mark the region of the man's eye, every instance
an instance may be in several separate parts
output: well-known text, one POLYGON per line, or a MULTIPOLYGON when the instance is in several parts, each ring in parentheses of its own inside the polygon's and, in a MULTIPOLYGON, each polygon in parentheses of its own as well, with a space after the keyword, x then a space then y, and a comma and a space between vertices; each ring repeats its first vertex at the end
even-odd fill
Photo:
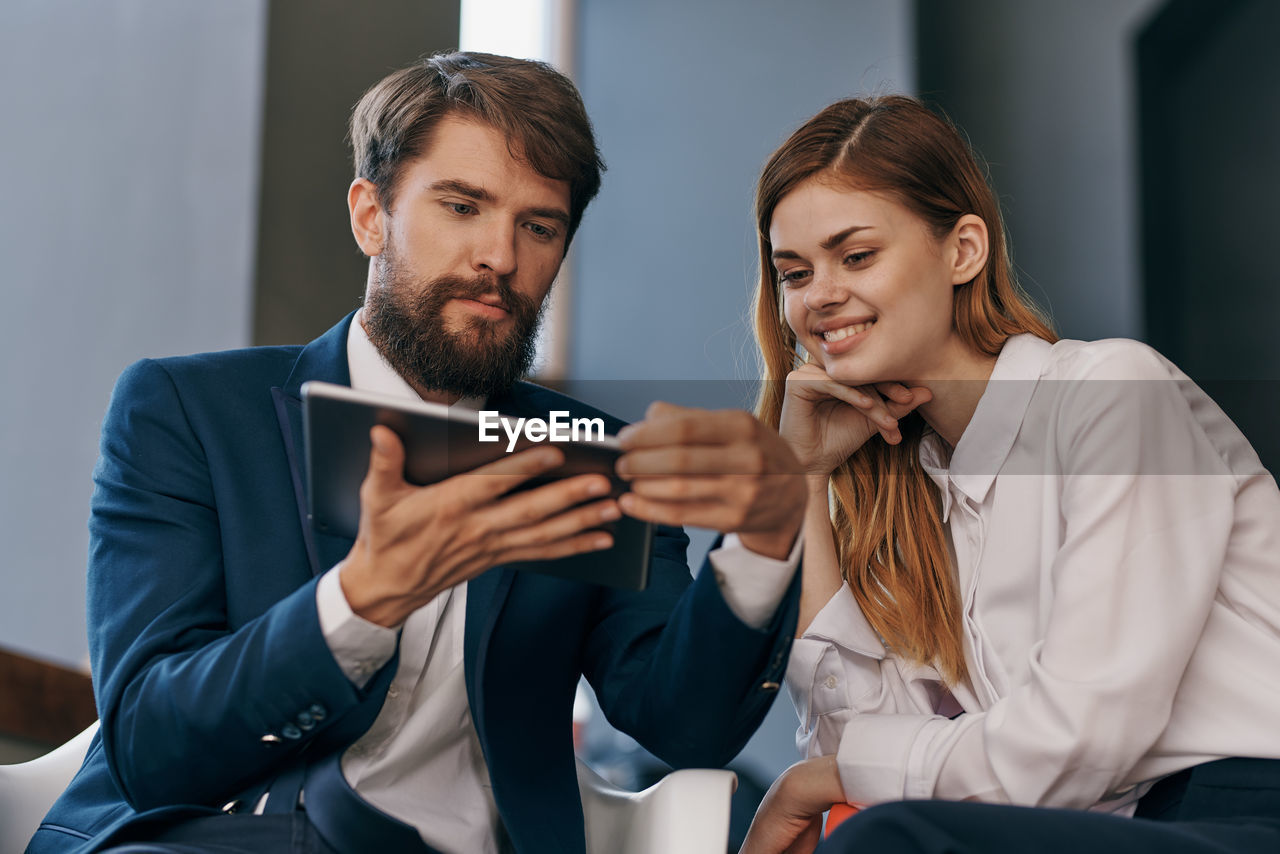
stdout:
POLYGON ((471 205, 464 203, 450 202, 446 205, 455 213, 462 215, 469 215, 475 212, 475 208, 471 205))
POLYGON ((539 223, 533 222, 527 224, 528 229, 538 238, 546 240, 553 238, 556 234, 555 230, 539 223))

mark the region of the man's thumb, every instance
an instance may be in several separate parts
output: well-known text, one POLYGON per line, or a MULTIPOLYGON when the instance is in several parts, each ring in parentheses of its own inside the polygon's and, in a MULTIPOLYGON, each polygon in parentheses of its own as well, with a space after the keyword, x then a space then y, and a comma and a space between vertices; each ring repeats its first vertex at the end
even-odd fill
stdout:
POLYGON ((370 434, 371 443, 370 466, 370 477, 383 482, 394 482, 402 479, 404 460, 404 451, 400 440, 392 430, 380 425, 372 428, 370 434))

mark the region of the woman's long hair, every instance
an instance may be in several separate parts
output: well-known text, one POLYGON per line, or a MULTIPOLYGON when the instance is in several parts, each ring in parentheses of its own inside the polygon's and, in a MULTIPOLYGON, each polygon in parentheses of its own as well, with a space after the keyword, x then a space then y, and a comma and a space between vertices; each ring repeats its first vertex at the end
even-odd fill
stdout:
MULTIPOLYGON (((961 215, 976 214, 987 224, 990 246, 986 265, 972 281, 954 288, 953 326, 964 343, 977 353, 995 357, 1010 336, 1029 332, 1051 343, 1057 339, 1050 326, 1017 286, 1010 264, 998 203, 972 153, 953 125, 908 96, 888 96, 869 99, 848 99, 832 104, 804 124, 768 159, 755 193, 761 270, 755 298, 755 326, 766 369, 757 409, 760 419, 776 428, 779 424, 788 373, 800 366, 796 337, 783 318, 769 234, 773 211, 784 196, 810 177, 823 173, 852 188, 881 193, 901 203, 924 221, 938 240, 950 234, 961 215)), ((876 434, 831 474, 832 520, 840 569, 868 622, 892 649, 909 659, 933 665, 951 685, 966 676, 961 630, 961 604, 946 545, 937 490, 919 463, 919 447, 925 424, 914 412, 899 422, 903 441, 891 446, 876 434)))

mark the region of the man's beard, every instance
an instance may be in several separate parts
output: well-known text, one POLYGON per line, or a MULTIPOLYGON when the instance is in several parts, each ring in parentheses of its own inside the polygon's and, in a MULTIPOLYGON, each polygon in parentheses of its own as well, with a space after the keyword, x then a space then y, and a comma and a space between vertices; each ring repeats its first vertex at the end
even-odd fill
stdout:
POLYGON ((430 281, 416 280, 399 266, 394 254, 386 251, 377 259, 376 284, 364 304, 363 321, 370 340, 393 369, 418 390, 438 391, 461 397, 485 397, 505 391, 529 371, 533 363, 536 332, 541 321, 544 305, 516 292, 501 278, 445 276, 430 281), (443 309, 454 298, 477 298, 497 292, 515 325, 505 333, 498 329, 499 322, 476 316, 466 318, 464 330, 446 330, 443 309))

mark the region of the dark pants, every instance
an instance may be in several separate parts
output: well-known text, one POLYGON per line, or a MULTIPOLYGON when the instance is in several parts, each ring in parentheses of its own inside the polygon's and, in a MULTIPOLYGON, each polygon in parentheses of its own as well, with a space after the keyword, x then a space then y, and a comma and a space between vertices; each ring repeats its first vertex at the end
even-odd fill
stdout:
POLYGON ((336 854, 335 850, 326 844, 301 810, 292 813, 277 815, 221 815, 192 819, 150 835, 146 841, 125 842, 106 849, 106 854, 244 854, 248 852, 278 852, 282 854, 336 854))
POLYGON ((876 805, 846 820, 818 849, 819 854, 995 854, 1024 851, 1048 854, 1270 854, 1280 853, 1280 760, 1230 759, 1199 765, 1164 780, 1143 798, 1133 819, 1083 811, 941 801, 906 801, 876 805))
POLYGON ((204 815, 173 821, 149 821, 143 816, 100 842, 94 854, 439 854, 424 843, 414 828, 378 810, 356 794, 341 774, 339 754, 334 753, 309 766, 296 766, 282 773, 271 785, 265 815, 241 814, 204 815), (305 807, 301 805, 299 793, 305 789, 305 807))

